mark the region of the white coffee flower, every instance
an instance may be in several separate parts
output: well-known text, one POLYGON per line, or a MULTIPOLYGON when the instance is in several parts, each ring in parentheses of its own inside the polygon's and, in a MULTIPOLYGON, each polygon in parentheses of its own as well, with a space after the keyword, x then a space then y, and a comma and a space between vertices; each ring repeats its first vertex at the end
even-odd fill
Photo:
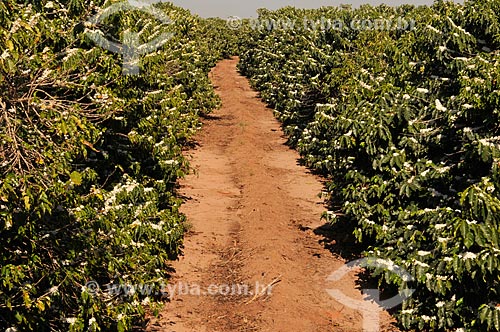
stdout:
POLYGON ((427 267, 431 267, 429 265, 418 260, 415 260, 415 264, 419 265, 419 266, 427 268, 427 267))
POLYGON ((4 60, 10 57, 10 54, 8 50, 6 48, 6 51, 5 49, 0 57, 0 59, 4 60))
POLYGON ((69 317, 65 319, 66 323, 68 323, 72 325, 76 323, 77 322, 77 318, 75 317, 69 317))
POLYGON ((465 260, 478 258, 477 257, 477 255, 471 252, 467 252, 466 254, 461 257, 465 260))
POLYGON ((436 109, 439 111, 447 111, 447 108, 443 106, 440 100, 438 99, 435 100, 436 109))

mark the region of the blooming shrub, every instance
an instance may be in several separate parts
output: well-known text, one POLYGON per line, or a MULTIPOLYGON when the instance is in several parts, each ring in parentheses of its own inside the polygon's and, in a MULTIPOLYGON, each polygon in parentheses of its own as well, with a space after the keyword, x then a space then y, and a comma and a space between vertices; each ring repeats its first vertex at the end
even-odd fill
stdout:
POLYGON ((213 47, 214 40, 205 40, 204 35, 216 28, 222 31, 221 24, 209 23, 169 4, 154 5, 169 15, 174 23, 169 25, 159 23, 140 11, 120 12, 98 26, 83 22, 100 10, 103 1, 43 1, 30 4, 8 0, 0 2, 0 187, 0 237, 3 251, 0 257, 0 329, 12 331, 121 331, 144 325, 146 310, 156 313, 170 272, 169 262, 177 257, 182 240, 184 216, 179 213, 180 200, 175 193, 176 179, 188 172, 188 164, 181 153, 184 145, 200 125, 198 117, 218 106, 219 102, 208 79, 208 71, 222 55, 222 49, 213 47), (141 75, 122 75, 122 58, 95 45, 87 35, 91 32, 118 39, 125 30, 138 32, 142 42, 150 41, 163 31, 174 32, 174 36, 161 48, 143 57, 140 64, 141 75), (117 284, 150 285, 149 293, 109 294, 108 286, 117 284), (96 284, 100 285, 100 289, 89 287, 96 284))
MULTIPOLYGON (((274 107, 293 145, 299 150, 306 164, 328 176, 332 210, 328 213, 335 224, 350 228, 367 255, 388 259, 411 272, 416 281, 416 291, 397 315, 401 326, 407 329, 479 331, 500 330, 499 275, 500 258, 499 235, 500 187, 499 178, 500 159, 499 123, 500 95, 499 88, 500 1, 468 1, 463 5, 439 1, 430 7, 405 5, 398 8, 362 6, 357 10, 333 8, 314 10, 286 9, 260 12, 260 20, 280 19, 298 21, 327 18, 350 22, 356 19, 378 18, 415 20, 415 28, 406 30, 342 29, 278 29, 253 31, 247 52, 243 53, 240 70, 250 78, 265 100, 274 107)), ((374 271, 382 284, 406 288, 405 282, 386 271, 374 271)))

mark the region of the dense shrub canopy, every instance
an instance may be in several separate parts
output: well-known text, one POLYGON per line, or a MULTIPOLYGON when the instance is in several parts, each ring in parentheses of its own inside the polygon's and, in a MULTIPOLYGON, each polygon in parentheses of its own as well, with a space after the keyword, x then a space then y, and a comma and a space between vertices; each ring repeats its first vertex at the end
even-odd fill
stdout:
POLYGON ((146 307, 154 311, 169 274, 169 261, 177 257, 182 239, 184 217, 178 211, 180 201, 175 195, 175 180, 189 169, 181 151, 186 141, 200 126, 198 116, 220 105, 206 74, 229 47, 223 35, 223 21, 207 22, 169 4, 154 5, 172 20, 173 24, 164 24, 140 10, 116 13, 97 26, 86 21, 111 3, 78 0, 28 2, 7 0, 0 3, 0 239, 2 246, 0 257, 0 330, 37 331, 94 331, 128 330, 143 323, 146 307), (164 46, 140 58, 140 75, 122 75, 122 56, 114 54, 96 45, 88 36, 92 33, 117 41, 130 32, 138 34, 141 44, 150 41, 165 32, 175 33, 164 46), (109 293, 110 285, 149 285, 148 292, 109 293), (101 290, 89 289, 90 280, 98 283, 101 290))
MULTIPOLYGON (((274 107, 293 145, 300 151, 306 164, 330 178, 331 210, 328 215, 338 226, 352 228, 366 255, 388 259, 411 272, 415 278, 417 291, 398 313, 400 323, 404 328, 420 330, 440 330, 461 329, 475 331, 500 330, 499 274, 500 260, 499 234, 500 210, 499 179, 500 159, 500 58, 499 1, 470 1, 463 5, 438 0, 432 7, 401 6, 397 8, 362 6, 358 9, 325 8, 317 10, 284 9, 260 12, 259 22, 317 22, 317 25, 292 29, 255 27, 240 66, 266 101, 274 107), (348 23, 360 19, 415 20, 415 29, 351 29, 326 29, 320 23, 324 18, 348 23)), ((375 271, 381 283, 406 288, 405 282, 386 271, 375 271)))

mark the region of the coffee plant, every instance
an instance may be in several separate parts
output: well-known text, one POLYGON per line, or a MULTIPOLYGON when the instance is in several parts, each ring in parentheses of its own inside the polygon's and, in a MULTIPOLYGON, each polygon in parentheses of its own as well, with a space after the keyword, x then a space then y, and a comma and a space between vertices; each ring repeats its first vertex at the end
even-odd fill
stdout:
POLYGON ((384 270, 372 271, 383 287, 415 288, 416 292, 396 314, 402 329, 423 331, 500 331, 500 89, 500 0, 466 1, 464 5, 439 0, 431 6, 362 6, 357 9, 328 7, 317 10, 286 8, 276 11, 260 10, 258 22, 301 22, 292 29, 273 26, 252 26, 246 50, 241 57, 240 70, 251 79, 253 85, 273 108, 289 137, 290 143, 299 150, 305 163, 328 177, 331 209, 327 214, 338 227, 351 230, 365 255, 388 259, 409 271, 416 280, 412 285, 384 270), (402 24, 383 29, 352 27, 349 22, 380 19, 393 22, 400 17, 402 24), (328 20, 345 24, 324 25, 328 20))
POLYGON ((184 216, 179 213, 180 200, 175 193, 176 180, 190 169, 181 152, 186 142, 200 126, 199 116, 219 106, 219 99, 214 93, 207 74, 216 61, 227 55, 224 25, 203 20, 182 9, 166 3, 153 5, 171 18, 172 24, 165 24, 140 10, 123 11, 110 16, 101 24, 90 23, 88 19, 115 2, 76 0, 45 1, 25 1, 5 0, 0 3, 0 237, 3 251, 0 255, 0 331, 122 331, 145 325, 146 313, 157 313, 163 286, 169 278, 169 262, 177 257, 182 240, 184 216), (131 32, 136 33, 142 44, 148 42, 165 32, 173 33, 173 37, 140 59, 140 75, 122 75, 122 55, 114 54, 96 45, 89 36, 97 36, 116 41, 131 32), (112 294, 107 288, 119 284, 151 286, 149 293, 131 292, 112 294), (89 281, 99 283, 100 289, 88 288, 89 281))

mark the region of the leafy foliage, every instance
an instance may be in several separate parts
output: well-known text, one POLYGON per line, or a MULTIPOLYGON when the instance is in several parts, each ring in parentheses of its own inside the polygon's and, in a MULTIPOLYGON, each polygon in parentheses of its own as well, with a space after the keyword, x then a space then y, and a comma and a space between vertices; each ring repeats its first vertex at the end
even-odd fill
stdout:
MULTIPOLYGON (((326 8, 315 10, 282 9, 274 12, 262 10, 259 19, 301 22, 305 19, 341 19, 344 23, 361 18, 402 18, 416 21, 415 29, 397 30, 300 28, 296 29, 256 29, 251 34, 248 50, 243 54, 240 69, 247 75, 266 101, 274 107, 293 145, 300 151, 306 164, 328 176, 332 207, 328 215, 334 217, 334 223, 352 227, 357 240, 365 249, 366 255, 389 259, 411 272, 417 283, 417 291, 397 315, 403 328, 421 330, 499 331, 500 325, 499 173, 500 165, 499 32, 499 1, 470 1, 463 5, 440 1, 429 7, 402 6, 397 8, 362 6, 358 9, 326 8)), ((404 281, 395 278, 385 271, 374 271, 382 284, 405 287, 404 281)))
POLYGON ((224 42, 213 43, 218 34, 212 32, 212 25, 182 9, 166 4, 155 5, 172 19, 173 24, 164 26, 140 11, 116 14, 100 27, 81 23, 100 10, 101 1, 42 1, 35 4, 7 0, 0 3, 0 175, 0 235, 3 251, 0 257, 0 329, 14 328, 20 331, 101 331, 127 330, 144 323, 145 310, 157 311, 162 288, 169 276, 169 261, 177 257, 182 240, 184 216, 179 213, 180 200, 175 195, 176 179, 188 172, 188 164, 181 154, 183 146, 200 125, 198 117, 218 106, 219 102, 208 79, 207 72, 224 54, 224 42), (100 33, 108 38, 118 39, 127 31, 137 32, 145 43, 164 31, 176 33, 162 48, 143 57, 140 64, 141 76, 122 76, 121 56, 110 53, 92 43, 85 32, 100 33), (116 296, 106 291, 106 286, 116 284, 151 285, 149 294, 133 293, 116 296), (95 294, 86 285, 95 280, 102 288, 95 294), (204 37, 211 32, 211 41, 204 37))

